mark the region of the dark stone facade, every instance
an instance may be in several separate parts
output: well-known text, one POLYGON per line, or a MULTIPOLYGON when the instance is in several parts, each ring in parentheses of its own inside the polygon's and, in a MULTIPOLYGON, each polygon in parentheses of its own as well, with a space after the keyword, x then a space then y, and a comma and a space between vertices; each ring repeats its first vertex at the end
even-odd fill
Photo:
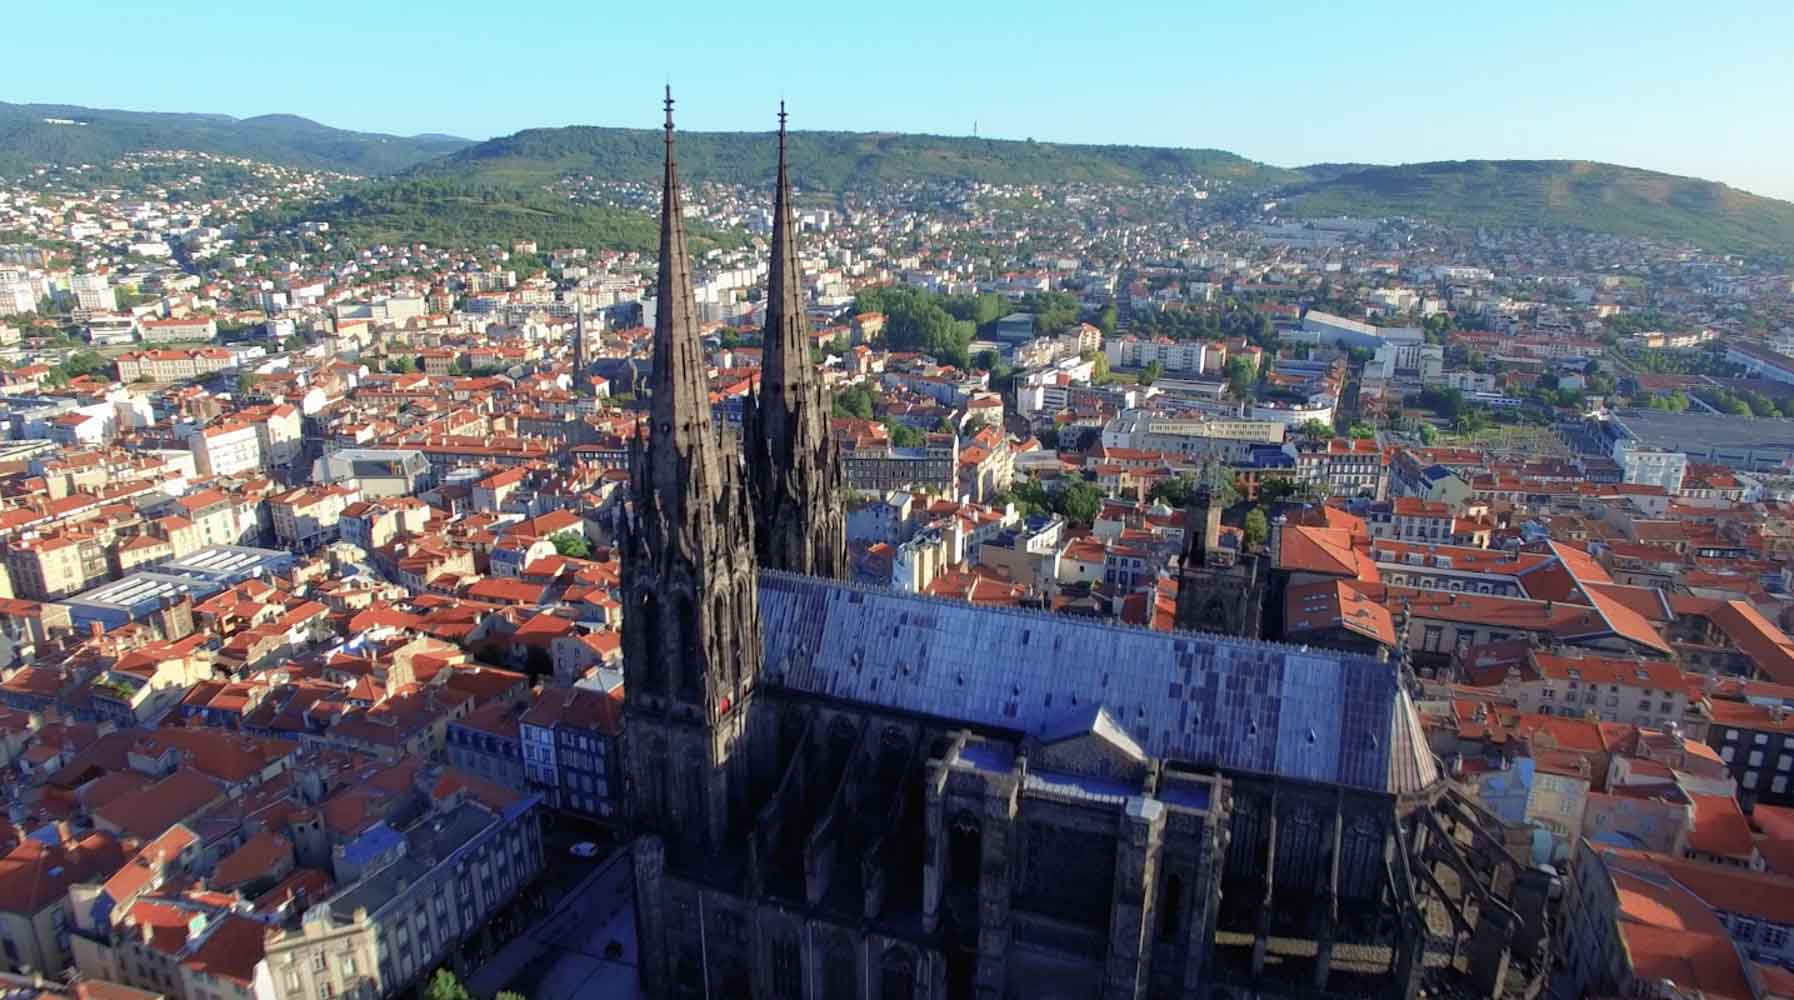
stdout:
POLYGON ((810 329, 805 315, 786 153, 785 113, 781 105, 777 182, 759 394, 748 398, 743 421, 750 483, 759 522, 757 549, 762 567, 840 580, 848 575, 842 460, 827 431, 831 404, 810 360, 810 329))
POLYGON ((1185 537, 1178 578, 1179 584, 1175 620, 1179 629, 1248 638, 1260 638, 1266 583, 1259 556, 1222 547, 1220 533, 1221 507, 1215 503, 1211 487, 1206 482, 1197 487, 1185 512, 1185 537))
MULTIPOLYGON (((1430 811, 1444 786, 1429 762, 1359 788, 1151 756, 1107 705, 1074 697, 1052 725, 1008 728, 831 694, 826 683, 798 684, 788 663, 764 663, 758 559, 807 560, 806 573, 825 576, 843 557, 833 515, 810 510, 781 521, 792 503, 817 504, 830 450, 812 391, 764 426, 804 441, 803 457, 750 460, 751 475, 812 484, 757 504, 737 462, 724 455, 711 426, 680 218, 670 99, 650 437, 631 457, 639 493, 624 530, 625 798, 632 827, 641 985, 650 997, 908 1000, 927 998, 1413 996, 1423 974, 1426 894, 1450 895, 1415 875, 1423 850, 1442 852, 1430 811)), ((1424 745, 1404 694, 1395 693, 1394 735, 1424 745)), ((838 608, 871 603, 850 585, 815 582, 838 608)), ((789 367, 769 384, 762 414, 803 380, 789 367)), ((1004 624, 1054 644, 1050 616, 1004 624)), ((1250 631, 1257 619, 1227 604, 1231 631, 1250 631)), ((1242 644, 1241 657, 1285 655, 1268 644, 1242 644)), ((775 247, 789 247, 789 210, 781 209, 775 247)), ((1495 912, 1501 903, 1483 893, 1478 912, 1495 912)), ((1300 742, 1300 730, 1285 726, 1275 738, 1300 742)), ((867 669, 852 652, 840 672, 867 669)), ((1210 533, 1191 531, 1199 557, 1210 533)), ((1053 696, 1015 686, 1013 698, 1053 696)), ((1375 747, 1375 733, 1346 736, 1375 747)))

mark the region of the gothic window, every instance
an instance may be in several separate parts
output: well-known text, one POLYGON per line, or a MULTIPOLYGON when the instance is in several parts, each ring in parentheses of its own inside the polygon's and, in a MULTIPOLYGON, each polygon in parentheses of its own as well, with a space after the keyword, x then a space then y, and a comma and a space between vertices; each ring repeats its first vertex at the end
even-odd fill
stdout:
MULTIPOLYGON (((652 593, 644 593, 633 620, 639 621, 639 633, 642 637, 640 664, 647 668, 649 675, 643 679, 643 691, 655 690, 655 676, 658 672, 658 651, 662 648, 660 612, 659 603, 652 593)), ((634 668, 637 664, 631 663, 629 667, 634 668)))
POLYGON ((1383 832, 1374 818, 1360 813, 1348 823, 1344 835, 1341 869, 1341 893, 1348 897, 1362 899, 1375 899, 1381 894, 1385 868, 1383 832))
POLYGON ((1323 818, 1312 806, 1304 804, 1283 817, 1279 825, 1281 834, 1276 865, 1277 882, 1292 889, 1307 889, 1317 884, 1323 829, 1323 818))
POLYGON ((1236 797, 1229 844, 1226 877, 1257 879, 1262 865, 1262 841, 1263 805, 1258 799, 1243 795, 1236 797))
POLYGON ((977 819, 968 812, 960 812, 953 821, 949 833, 949 884, 953 888, 977 893, 981 876, 982 858, 981 828, 977 819))
POLYGON ((879 997, 883 1000, 911 1000, 916 994, 916 964, 914 959, 906 950, 893 947, 885 952, 880 964, 880 982, 879 997))
POLYGON ((1174 872, 1167 874, 1163 880, 1158 906, 1160 940, 1169 942, 1174 941, 1179 937, 1183 899, 1183 883, 1180 875, 1174 872))
POLYGON ((690 595, 681 595, 678 599, 681 684, 679 691, 681 698, 688 702, 696 703, 701 699, 704 688, 702 679, 705 657, 699 641, 701 633, 695 603, 690 595))
POLYGON ((1202 630, 1217 632, 1231 632, 1228 609, 1219 595, 1210 598, 1204 606, 1198 623, 1202 630))
POLYGON ((780 1000, 801 1000, 802 994, 801 963, 801 950, 797 939, 789 934, 780 934, 773 944, 771 959, 771 982, 773 995, 780 1000))
POLYGON ((646 784, 652 787, 651 793, 656 804, 654 814, 657 819, 664 821, 670 816, 673 779, 669 763, 668 747, 663 736, 655 735, 650 746, 650 764, 648 772, 637 785, 646 784))
POLYGON ((734 652, 724 647, 724 637, 730 628, 730 621, 726 613, 726 602, 723 594, 719 592, 715 597, 713 603, 713 616, 710 625, 712 639, 717 643, 716 651, 718 662, 728 673, 729 680, 739 681, 737 673, 739 659, 730 653, 734 652))
POLYGON ((684 820, 685 836, 701 839, 706 835, 707 810, 706 804, 707 769, 702 755, 694 748, 687 754, 686 769, 686 790, 688 796, 684 820))

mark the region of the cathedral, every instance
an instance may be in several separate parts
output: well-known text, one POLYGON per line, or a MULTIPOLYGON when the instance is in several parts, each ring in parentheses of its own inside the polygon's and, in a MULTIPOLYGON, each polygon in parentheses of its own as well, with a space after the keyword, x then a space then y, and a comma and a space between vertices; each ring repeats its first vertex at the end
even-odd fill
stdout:
MULTIPOLYGON (((910 1000, 941 998, 1188 998, 1405 996, 1460 968, 1482 995, 1499 995, 1523 921, 1481 885, 1501 864, 1499 832, 1449 797, 1397 662, 1192 631, 1152 631, 1039 613, 992 609, 848 583, 840 464, 829 438, 827 398, 808 359, 782 109, 761 389, 747 407, 739 453, 713 423, 683 223, 669 93, 649 419, 631 454, 634 502, 621 530, 626 685, 622 766, 633 853, 641 988, 649 997, 910 1000)), ((1213 535, 1192 524, 1190 592, 1211 594, 1191 614, 1230 633, 1256 629, 1256 613, 1230 601, 1213 535)))

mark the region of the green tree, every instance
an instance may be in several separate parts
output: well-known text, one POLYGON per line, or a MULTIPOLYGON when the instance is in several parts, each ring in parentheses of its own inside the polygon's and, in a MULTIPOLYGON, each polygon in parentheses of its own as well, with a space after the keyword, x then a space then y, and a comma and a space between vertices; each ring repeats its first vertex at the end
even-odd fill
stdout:
POLYGON ((1119 320, 1117 307, 1112 303, 1107 305, 1097 314, 1095 324, 1106 336, 1113 336, 1117 329, 1119 320))
POLYGON ((1423 445, 1431 446, 1436 444, 1438 437, 1438 431, 1431 423, 1422 423, 1419 428, 1419 435, 1423 445))
POLYGON ((1148 493, 1148 500, 1161 502, 1175 509, 1180 509, 1188 503, 1194 485, 1189 478, 1181 476, 1162 478, 1153 484, 1148 493))
POLYGON ((1027 517, 1047 514, 1053 510, 1052 499, 1034 478, 1015 481, 1005 495, 1006 502, 1014 502, 1027 517))
POLYGON ((835 398, 833 412, 835 416, 856 418, 866 420, 873 419, 876 396, 869 384, 862 382, 842 390, 835 398))
POLYGON ((1138 384, 1144 387, 1150 386, 1162 375, 1163 369, 1161 363, 1155 360, 1148 363, 1143 369, 1138 378, 1138 384))
POLYGON ((1035 331, 1042 335, 1052 336, 1063 332, 1078 321, 1079 307, 1077 299, 1065 293, 1057 292, 1041 292, 1024 296, 1023 307, 1034 315, 1035 331))
POLYGON ((976 324, 970 319, 957 319, 945 308, 943 299, 923 289, 907 286, 891 286, 864 290, 856 298, 856 312, 884 312, 887 321, 886 340, 891 349, 899 351, 919 351, 961 368, 970 368, 968 347, 976 332, 976 324))
POLYGON ((1363 440, 1375 438, 1376 432, 1374 428, 1369 425, 1362 423, 1352 423, 1348 429, 1348 434, 1351 438, 1363 440))
POLYGON ((922 431, 904 423, 893 421, 887 427, 891 444, 896 447, 921 447, 926 445, 926 434, 922 431))
POLYGON ((836 355, 845 355, 851 347, 848 335, 844 332, 833 337, 830 343, 830 352, 836 355))
POLYGON ((387 371, 393 373, 411 373, 417 371, 417 364, 411 356, 405 355, 398 355, 387 359, 384 366, 387 371))
POLYGON ((1070 521, 1083 526, 1091 526, 1100 513, 1105 495, 1101 488, 1091 482, 1077 482, 1064 487, 1056 497, 1056 509, 1070 521))
POLYGON ((1295 428, 1295 434, 1313 440, 1321 440, 1330 438, 1334 436, 1333 428, 1324 422, 1314 419, 1309 419, 1295 428))
POLYGON ((1105 352, 1099 351, 1085 351, 1081 357, 1085 360, 1093 361, 1092 380, 1100 384, 1107 381, 1110 375, 1109 366, 1105 352))
POLYGON ((1269 527, 1268 520, 1262 508, 1254 507, 1246 516, 1243 528, 1244 543, 1247 549, 1253 550, 1263 547, 1269 540, 1269 527))
POLYGON ((1257 380, 1257 369, 1252 360, 1244 356, 1234 356, 1227 360, 1224 370, 1231 390, 1237 398, 1246 398, 1257 380))
POLYGON ((237 380, 237 391, 241 394, 247 394, 253 391, 256 381, 256 374, 247 370, 239 373, 237 380))
POLYGON ((430 980, 425 990, 425 1000, 474 1000, 452 971, 445 968, 437 970, 430 980))
POLYGON ((553 544, 558 554, 566 558, 586 559, 591 556, 590 547, 582 534, 563 533, 553 536, 553 544))
POLYGON ((1684 412, 1690 404, 1687 396, 1678 390, 1665 394, 1653 395, 1647 403, 1648 409, 1672 412, 1684 412))

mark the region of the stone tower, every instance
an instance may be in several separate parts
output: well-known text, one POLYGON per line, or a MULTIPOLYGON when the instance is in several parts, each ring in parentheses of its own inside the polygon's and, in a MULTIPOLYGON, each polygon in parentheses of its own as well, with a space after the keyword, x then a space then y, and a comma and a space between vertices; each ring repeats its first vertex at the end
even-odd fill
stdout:
POLYGON ((1264 592, 1257 557, 1223 546, 1221 539, 1221 507, 1215 499, 1213 486, 1205 480, 1196 487, 1184 515, 1184 544, 1179 573, 1179 585, 1175 624, 1178 629, 1210 632, 1259 639, 1264 592))
POLYGON ((744 431, 758 524, 756 536, 759 558, 766 567, 800 574, 840 579, 847 576, 842 472, 838 453, 828 433, 829 402, 809 357, 810 332, 805 313, 787 161, 785 111, 781 102, 778 165, 760 391, 747 402, 744 431))
POLYGON ((575 296, 575 307, 576 311, 573 352, 573 390, 576 397, 582 397, 592 394, 591 378, 588 369, 588 350, 584 320, 584 309, 576 291, 575 296))
POLYGON ((625 795, 631 822, 675 858, 717 851, 746 805, 745 720, 760 671, 761 650, 752 513, 738 458, 723 453, 712 420, 705 364, 699 339, 674 152, 671 88, 666 101, 665 170, 649 427, 631 452, 634 509, 625 527, 621 580, 625 603, 623 645, 626 680, 625 795))

